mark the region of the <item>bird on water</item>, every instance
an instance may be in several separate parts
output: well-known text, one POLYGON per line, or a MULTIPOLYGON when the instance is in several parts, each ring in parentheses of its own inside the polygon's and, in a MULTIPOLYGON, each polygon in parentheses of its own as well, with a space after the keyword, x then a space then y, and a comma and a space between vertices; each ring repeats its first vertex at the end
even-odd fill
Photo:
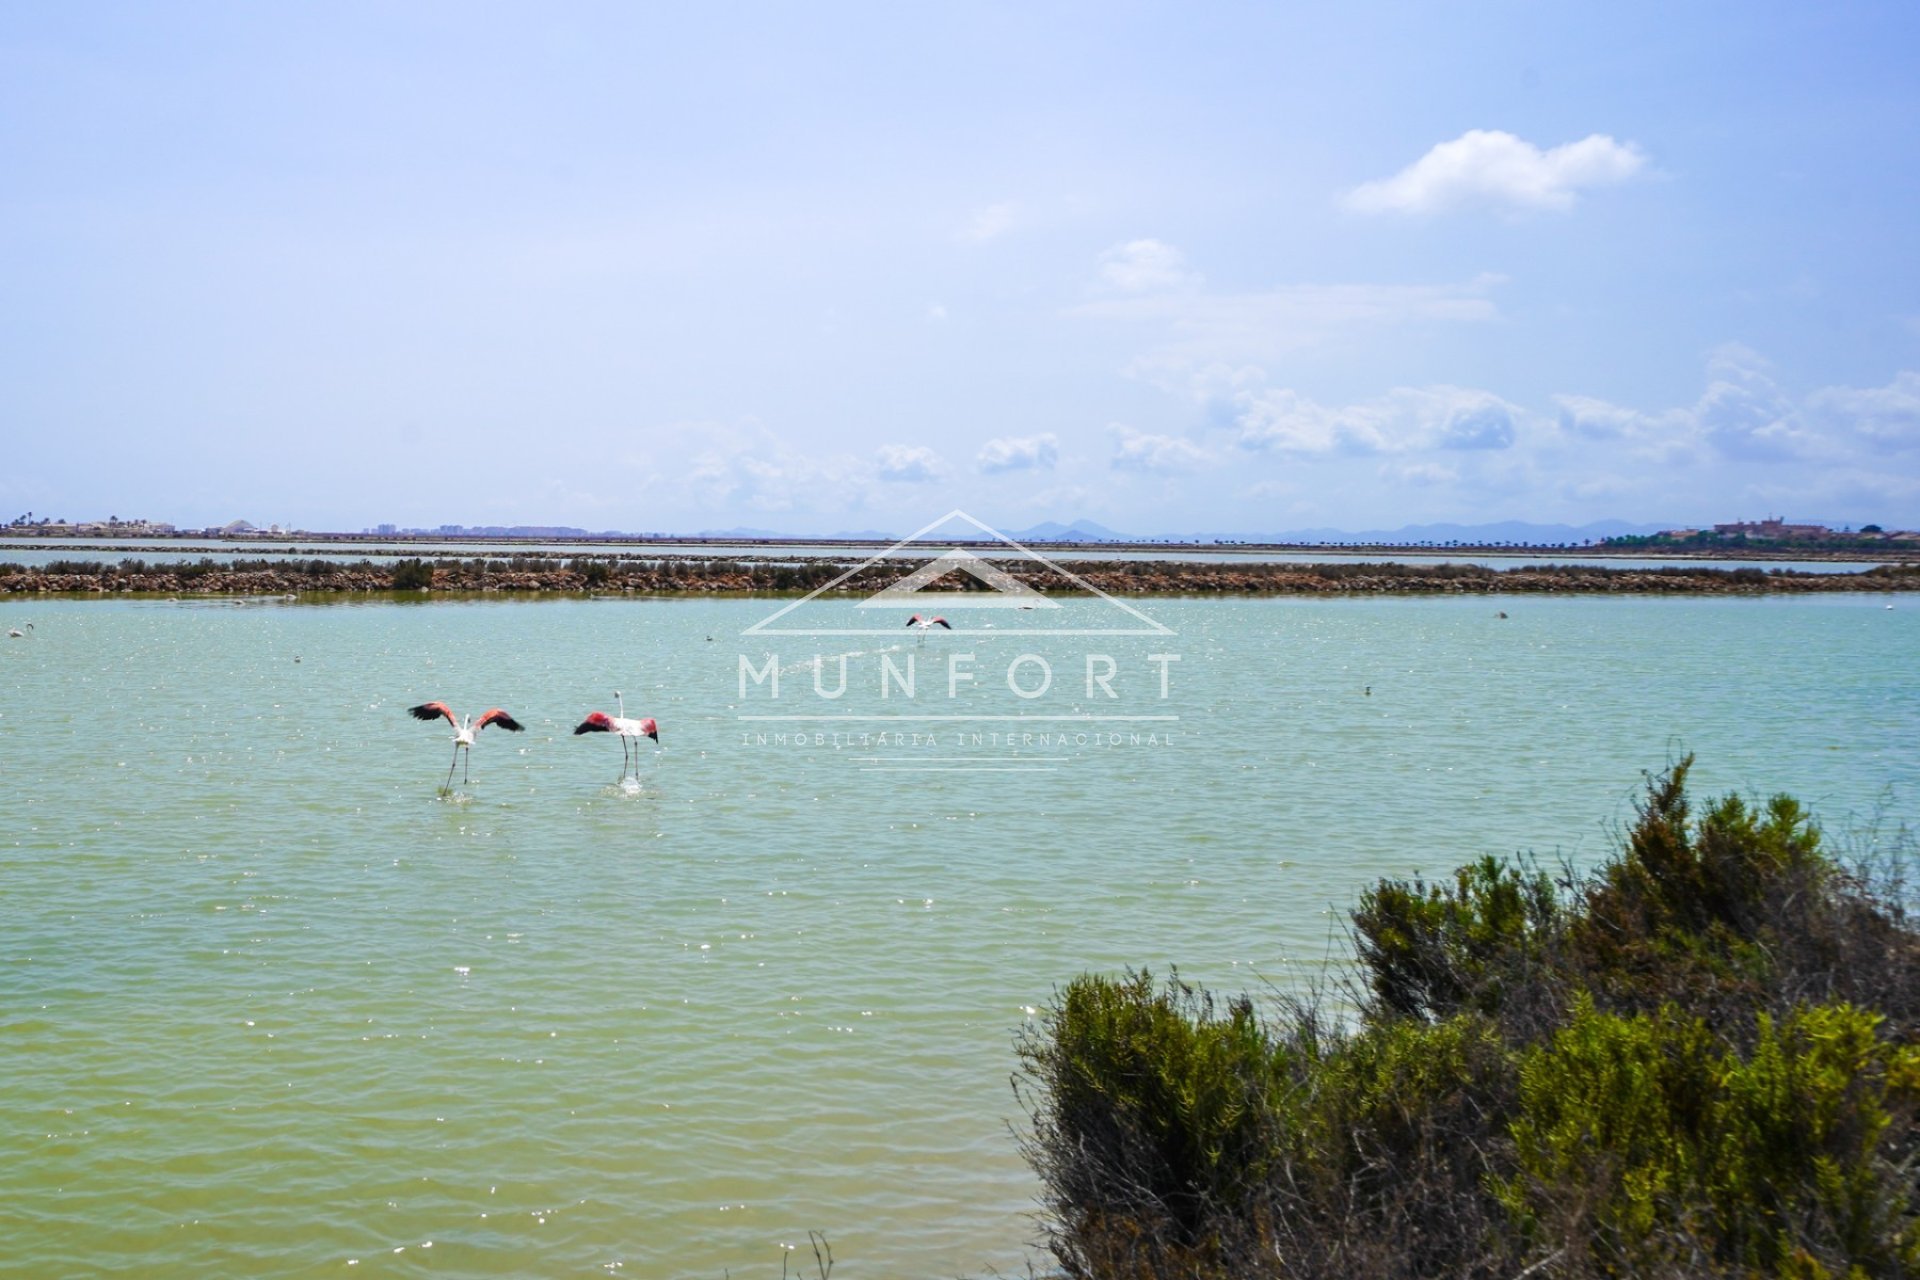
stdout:
POLYGON ((650 738, 657 744, 659 740, 657 722, 651 717, 629 718, 625 715, 623 695, 615 690, 617 714, 609 715, 601 711, 591 712, 574 730, 575 736, 590 733, 611 733, 621 739, 623 750, 623 769, 620 780, 624 782, 630 769, 637 780, 639 760, 638 738, 650 738))
POLYGON ((408 708, 408 713, 416 719, 429 722, 444 717, 454 730, 453 738, 454 754, 443 790, 451 785, 454 768, 460 763, 462 750, 467 752, 468 771, 463 776, 463 782, 470 782, 470 749, 478 733, 489 725, 496 724, 511 732, 521 732, 525 727, 503 709, 493 707, 476 719, 470 715, 464 720, 455 717, 455 713, 442 701, 433 701, 408 708))

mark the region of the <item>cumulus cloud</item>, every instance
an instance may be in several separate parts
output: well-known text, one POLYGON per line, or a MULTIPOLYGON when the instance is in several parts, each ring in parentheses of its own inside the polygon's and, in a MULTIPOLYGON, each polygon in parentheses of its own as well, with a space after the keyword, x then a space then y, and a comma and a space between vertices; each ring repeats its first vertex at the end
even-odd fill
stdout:
POLYGON ((1645 169, 1646 157, 1633 143, 1620 143, 1602 133, 1544 151, 1513 134, 1495 130, 1470 130, 1456 139, 1439 143, 1413 164, 1388 178, 1364 183, 1347 195, 1347 206, 1362 213, 1400 212, 1422 214, 1466 206, 1482 206, 1516 212, 1571 209, 1578 191, 1621 183, 1645 169))
POLYGON ((876 472, 880 480, 896 483, 929 483, 943 478, 947 471, 946 464, 936 452, 927 447, 896 444, 885 444, 877 452, 876 472))
POLYGON ((1577 395, 1558 395, 1553 398, 1557 408, 1557 421, 1561 430, 1570 435, 1596 440, 1629 440, 1654 435, 1659 429, 1660 419, 1656 416, 1620 406, 1592 397, 1577 395))
POLYGON ((1028 437, 1001 437, 986 441, 978 454, 977 463, 981 472, 992 473, 1036 469, 1052 470, 1058 461, 1058 439, 1052 432, 1028 437))
POLYGON ((1709 385, 1692 413, 1701 430, 1718 450, 1730 457, 1777 460, 1806 453, 1815 441, 1799 419, 1797 408, 1777 385, 1766 362, 1755 353, 1734 343, 1714 351, 1708 365, 1709 385))
POLYGON ((1244 392, 1237 396, 1235 421, 1240 447, 1254 451, 1274 451, 1311 455, 1397 453, 1423 449, 1476 450, 1509 449, 1516 441, 1522 410, 1489 392, 1440 385, 1426 388, 1398 388, 1372 400, 1345 406, 1323 406, 1287 388, 1244 392))
POLYGON ((1920 373, 1902 371, 1887 387, 1874 388, 1829 387, 1816 392, 1809 399, 1809 410, 1823 425, 1849 428, 1875 447, 1892 450, 1920 447, 1920 373))
POLYGON ((1881 453, 1920 448, 1920 373, 1901 371, 1887 386, 1863 388, 1833 386, 1799 398, 1780 387, 1765 359, 1737 343, 1715 349, 1707 363, 1707 387, 1691 406, 1647 412, 1576 394, 1556 396, 1558 425, 1565 436, 1635 445, 1649 456, 1673 458, 1698 449, 1730 461, 1775 462, 1821 459, 1832 462, 1863 452, 1881 453))
POLYGON ((1213 462, 1212 456, 1188 440, 1178 437, 1145 433, 1116 423, 1111 429, 1115 438, 1115 449, 1111 465, 1116 469, 1162 475, 1185 474, 1213 462))
POLYGON ((1200 277, 1188 267, 1183 253, 1175 247, 1153 239, 1138 239, 1109 248, 1100 259, 1100 278, 1109 286, 1127 293, 1155 292, 1185 288, 1199 283, 1200 277))
POLYGON ((690 458, 685 480, 688 492, 706 508, 735 507, 765 512, 781 512, 814 505, 822 493, 855 494, 867 478, 863 464, 848 455, 820 455, 792 450, 766 429, 753 424, 743 427, 709 423, 677 424, 677 428, 707 441, 706 446, 690 458))

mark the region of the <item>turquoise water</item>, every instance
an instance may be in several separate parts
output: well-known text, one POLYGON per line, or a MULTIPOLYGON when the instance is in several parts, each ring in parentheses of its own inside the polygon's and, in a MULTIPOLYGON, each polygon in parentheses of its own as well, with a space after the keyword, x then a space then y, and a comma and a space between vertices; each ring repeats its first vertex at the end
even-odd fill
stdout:
MULTIPOLYGON (((1446 869, 1484 851, 1600 858, 1630 811, 1641 771, 1696 750, 1701 789, 1793 790, 1835 829, 1915 816, 1920 784, 1920 611, 1902 598, 1787 599, 1152 600, 1141 605, 1168 635, 1032 635, 1033 614, 1001 615, 919 640, 881 617, 872 636, 741 635, 787 601, 570 601, 334 605, 3 600, 0 669, 0 1274, 778 1276, 783 1246, 825 1231, 843 1277, 944 1276, 1020 1268, 1035 1189, 1010 1140, 1012 1037, 1058 984, 1083 970, 1153 965, 1232 989, 1301 983, 1341 953, 1340 914, 1374 876, 1446 869), (467 782, 443 797, 449 735, 402 712, 437 697, 466 712, 504 705, 528 731, 481 733, 467 782), (570 730, 617 689, 662 728, 634 789, 620 787, 617 743, 570 730), (1113 697, 1085 682, 1091 654, 1111 661, 1113 697), (913 659, 916 696, 879 681, 913 659)), ((1085 601, 1040 619, 1056 630, 1109 624, 1085 601)), ((814 619, 825 630, 861 630, 871 616, 836 607, 814 619)))

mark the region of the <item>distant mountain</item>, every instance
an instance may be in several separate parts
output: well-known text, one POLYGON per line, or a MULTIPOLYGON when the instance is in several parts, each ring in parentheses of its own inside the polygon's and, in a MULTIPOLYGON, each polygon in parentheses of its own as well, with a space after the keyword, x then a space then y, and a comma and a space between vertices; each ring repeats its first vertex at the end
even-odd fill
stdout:
POLYGON ((1007 532, 1007 536, 1019 542, 1126 542, 1134 540, 1089 520, 1080 519, 1065 525, 1055 522, 1044 522, 1024 530, 1007 532))
POLYGON ((720 530, 701 530, 688 536, 699 539, 720 540, 761 540, 778 539, 793 540, 795 535, 762 529, 742 527, 720 530))
MULTIPOLYGON (((1006 530, 1006 536, 1020 543, 1102 543, 1127 542, 1315 544, 1368 544, 1401 546, 1435 544, 1546 546, 1598 542, 1608 537, 1658 533, 1675 526, 1603 519, 1580 526, 1509 521, 1479 524, 1437 523, 1402 526, 1396 529, 1344 529, 1325 527, 1260 532, 1234 531, 1143 535, 1122 534, 1091 520, 1077 519, 1070 523, 1046 521, 1022 530, 1006 530)), ((797 534, 752 527, 702 530, 693 534, 629 534, 611 530, 596 532, 565 526, 442 526, 434 530, 408 528, 397 533, 475 538, 531 538, 589 540, 643 537, 665 538, 686 537, 719 541, 752 541, 805 542, 819 540, 891 543, 897 535, 879 530, 842 531, 830 534, 797 534)), ((228 531, 251 527, 237 521, 228 531)))

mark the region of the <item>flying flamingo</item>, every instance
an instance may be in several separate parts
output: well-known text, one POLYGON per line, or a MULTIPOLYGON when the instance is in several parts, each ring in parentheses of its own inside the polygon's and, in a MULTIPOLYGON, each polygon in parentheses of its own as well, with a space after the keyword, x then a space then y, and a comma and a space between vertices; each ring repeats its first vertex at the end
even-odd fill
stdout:
POLYGON ((613 733, 621 739, 623 750, 623 767, 621 782, 625 781, 630 766, 634 776, 638 779, 639 761, 638 739, 644 736, 658 743, 659 739, 656 721, 652 718, 629 718, 625 716, 622 693, 615 691, 618 715, 610 716, 600 711, 591 712, 574 730, 575 736, 588 733, 613 733))
POLYGON ((429 722, 444 717, 454 728, 454 755, 443 790, 450 786, 454 768, 459 764, 462 750, 467 752, 468 773, 463 776, 463 781, 470 781, 470 749, 476 735, 487 726, 496 723, 510 732, 520 732, 525 727, 497 706, 475 719, 469 715, 464 722, 456 718, 453 712, 444 702, 435 701, 408 708, 408 713, 416 719, 429 722))
POLYGON ((924 643, 926 633, 936 626, 951 630, 951 625, 942 617, 935 617, 928 619, 924 619, 916 613, 908 621, 906 626, 915 630, 920 633, 920 642, 924 643))

